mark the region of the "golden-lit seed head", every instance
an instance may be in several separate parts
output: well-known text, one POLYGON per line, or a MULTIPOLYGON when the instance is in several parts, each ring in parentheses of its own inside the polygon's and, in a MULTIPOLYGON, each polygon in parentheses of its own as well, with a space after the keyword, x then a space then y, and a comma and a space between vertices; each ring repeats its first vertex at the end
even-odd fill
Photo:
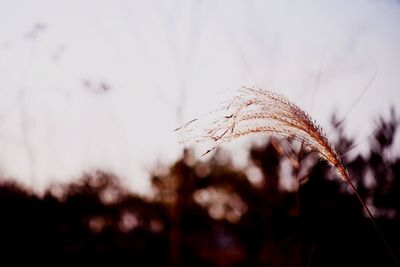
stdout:
POLYGON ((307 115, 303 110, 283 96, 266 90, 249 87, 242 87, 237 94, 220 109, 223 114, 213 120, 209 126, 198 133, 193 135, 197 127, 193 124, 199 120, 195 119, 177 129, 178 131, 185 130, 189 136, 185 141, 194 142, 208 142, 211 144, 209 149, 203 154, 207 154, 219 145, 240 137, 255 134, 268 134, 292 138, 302 143, 309 149, 315 151, 324 159, 334 167, 341 178, 348 180, 348 175, 332 145, 328 141, 320 126, 307 115))

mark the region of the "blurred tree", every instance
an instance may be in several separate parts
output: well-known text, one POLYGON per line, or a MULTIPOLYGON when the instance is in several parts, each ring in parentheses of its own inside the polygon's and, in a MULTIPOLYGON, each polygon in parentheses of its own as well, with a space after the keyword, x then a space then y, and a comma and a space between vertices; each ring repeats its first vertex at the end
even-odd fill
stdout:
MULTIPOLYGON (((53 185, 42 198, 30 193, 11 183, 3 183, 0 187, 0 256, 1 266, 7 266, 8 259, 14 260, 14 265, 25 258, 13 255, 25 255, 33 265, 47 263, 65 265, 88 263, 92 265, 109 263, 115 265, 130 263, 135 266, 276 266, 393 266, 392 262, 376 232, 364 215, 363 210, 356 198, 325 163, 303 149, 301 145, 290 140, 279 140, 271 139, 260 145, 253 145, 249 152, 248 165, 244 170, 238 170, 224 151, 218 150, 209 160, 199 160, 188 150, 173 165, 156 167, 152 178, 154 193, 152 197, 140 197, 124 190, 117 177, 109 173, 99 172, 85 175, 79 182, 67 185, 53 185)), ((350 156, 346 153, 354 147, 354 141, 346 136, 342 126, 336 118, 332 119, 336 135, 336 146, 350 172, 364 200, 373 208, 378 224, 394 251, 400 257, 400 215, 400 155, 395 151, 397 126, 399 122, 393 109, 388 119, 380 118, 370 144, 370 154, 350 156)))

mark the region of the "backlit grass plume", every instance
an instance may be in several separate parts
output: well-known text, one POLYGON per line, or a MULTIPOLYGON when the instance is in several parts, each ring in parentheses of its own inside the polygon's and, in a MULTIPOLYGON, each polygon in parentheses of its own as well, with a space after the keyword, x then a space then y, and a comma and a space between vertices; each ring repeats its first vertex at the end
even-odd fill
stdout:
POLYGON ((248 87, 242 87, 236 95, 220 109, 216 112, 219 116, 210 123, 209 127, 199 131, 198 119, 193 120, 176 130, 177 131, 185 131, 186 141, 193 142, 202 142, 211 143, 210 147, 204 154, 209 153, 219 145, 244 136, 259 134, 267 134, 286 137, 294 139, 300 142, 307 148, 318 153, 320 157, 330 164, 338 174, 340 178, 347 182, 367 213, 373 224, 391 255, 399 267, 399 264, 393 252, 381 233, 369 209, 363 200, 352 182, 346 169, 342 163, 332 144, 331 145, 326 136, 316 122, 311 119, 303 110, 283 96, 266 90, 248 87))
POLYGON ((237 95, 220 110, 224 113, 212 122, 210 126, 199 133, 193 135, 195 127, 193 125, 197 120, 196 118, 177 130, 185 130, 188 137, 186 141, 211 143, 210 148, 204 154, 208 153, 214 149, 220 144, 225 143, 243 136, 258 134, 268 134, 292 138, 304 144, 307 148, 316 152, 336 169, 340 177, 345 180, 349 179, 347 172, 334 149, 319 126, 300 108, 281 95, 265 90, 247 87, 242 87, 237 95))

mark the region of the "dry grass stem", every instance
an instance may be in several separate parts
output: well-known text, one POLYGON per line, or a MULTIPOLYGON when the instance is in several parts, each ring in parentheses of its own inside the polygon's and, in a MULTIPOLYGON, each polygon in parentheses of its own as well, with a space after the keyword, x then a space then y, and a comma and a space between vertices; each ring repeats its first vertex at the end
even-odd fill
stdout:
POLYGON ((328 140, 321 127, 306 114, 303 110, 283 96, 266 90, 243 86, 239 91, 238 95, 234 96, 231 100, 225 103, 222 108, 206 115, 217 115, 208 128, 202 129, 196 124, 200 121, 196 118, 175 130, 178 131, 184 131, 187 138, 182 141, 192 143, 205 142, 210 144, 209 148, 203 155, 207 154, 213 150, 219 145, 244 136, 253 135, 266 134, 291 138, 297 140, 305 147, 318 153, 320 157, 330 164, 341 178, 348 183, 365 210, 392 257, 398 266, 400 266, 398 261, 386 240, 381 233, 369 209, 358 193, 356 188, 352 182, 346 169, 342 163, 333 146, 328 140))

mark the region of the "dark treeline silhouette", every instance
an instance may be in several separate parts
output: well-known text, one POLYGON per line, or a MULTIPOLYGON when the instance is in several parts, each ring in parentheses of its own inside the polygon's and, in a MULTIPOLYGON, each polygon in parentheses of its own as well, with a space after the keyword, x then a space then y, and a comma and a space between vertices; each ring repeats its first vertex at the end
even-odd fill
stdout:
MULTIPOLYGON (((326 163, 318 159, 315 154, 306 151, 297 143, 287 140, 270 139, 262 145, 255 145, 249 150, 248 166, 243 170, 238 170, 224 151, 217 151, 208 161, 198 161, 189 150, 171 166, 162 166, 155 169, 151 179, 155 196, 143 198, 127 192, 115 176, 102 172, 85 175, 79 182, 63 186, 53 185, 43 197, 25 192, 13 183, 3 183, 0 188, 0 266, 13 266, 19 261, 27 261, 34 265, 48 263, 58 266, 76 265, 89 262, 92 266, 109 263, 115 266, 128 264, 132 266, 237 266, 272 266, 277 267, 306 266, 396 266, 377 232, 365 215, 362 207, 346 183, 340 180, 326 163), (11 259, 15 264, 6 264, 11 259)), ((400 258, 400 155, 394 149, 394 139, 399 121, 392 110, 390 118, 381 118, 369 142, 369 154, 348 157, 349 152, 355 145, 353 140, 344 135, 343 128, 334 117, 332 123, 335 127, 337 149, 357 186, 362 197, 374 212, 379 228, 396 255, 400 258)))

